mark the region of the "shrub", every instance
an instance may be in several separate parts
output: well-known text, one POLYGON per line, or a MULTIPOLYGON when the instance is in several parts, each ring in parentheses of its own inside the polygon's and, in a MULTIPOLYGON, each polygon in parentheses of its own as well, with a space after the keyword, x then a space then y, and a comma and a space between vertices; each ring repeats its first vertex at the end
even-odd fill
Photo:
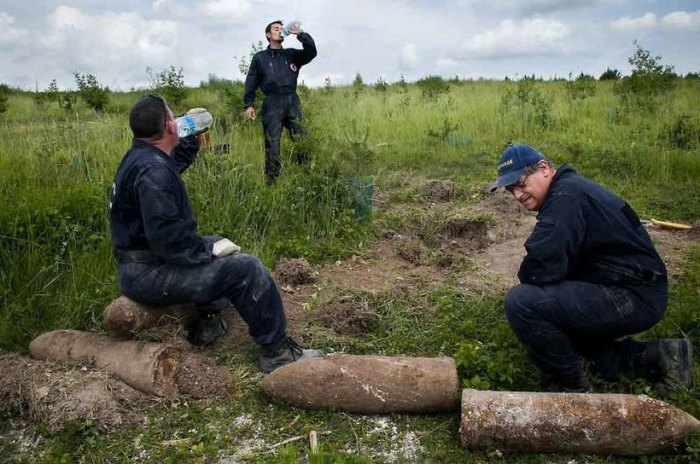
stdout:
POLYGON ((569 80, 565 83, 565 87, 570 97, 575 100, 579 99, 582 100, 595 95, 596 93, 595 77, 582 73, 574 80, 571 79, 571 73, 569 76, 569 80))
POLYGON ((693 149, 700 145, 700 120, 688 114, 681 114, 672 122, 662 134, 662 138, 666 139, 670 146, 676 148, 686 150, 693 149))
POLYGON ((621 79, 622 76, 620 72, 616 69, 607 68, 606 71, 603 72, 599 78, 599 80, 603 81, 604 80, 613 80, 617 81, 617 80, 621 79))
POLYGON ((74 76, 79 90, 78 91, 79 95, 87 105, 97 112, 102 112, 107 106, 109 99, 109 87, 101 87, 95 76, 91 74, 82 75, 78 72, 74 72, 74 76))
POLYGON ((429 76, 417 81, 417 85, 421 91, 423 97, 427 100, 433 100, 441 95, 449 92, 450 88, 449 84, 440 76, 429 76))
POLYGON ((146 69, 151 85, 151 89, 165 98, 171 106, 178 106, 187 96, 188 90, 185 85, 183 73, 183 68, 177 69, 172 65, 167 69, 163 70, 154 74, 152 68, 148 67, 146 69))
POLYGON ((6 112, 9 106, 8 100, 9 100, 8 96, 10 92, 10 90, 8 86, 4 84, 0 84, 0 114, 6 112))
POLYGON ((531 79, 524 79, 519 81, 516 88, 510 87, 502 98, 499 109, 502 116, 509 114, 513 114, 517 118, 542 129, 550 127, 550 118, 551 104, 549 101, 535 85, 535 81, 531 79))
POLYGON ((615 92, 621 96, 623 103, 628 110, 640 110, 646 112, 654 112, 659 104, 659 97, 665 93, 673 89, 676 76, 673 70, 673 66, 662 65, 660 56, 653 57, 650 51, 644 49, 634 40, 636 48, 635 54, 627 60, 633 67, 632 74, 621 81, 615 88, 615 92))

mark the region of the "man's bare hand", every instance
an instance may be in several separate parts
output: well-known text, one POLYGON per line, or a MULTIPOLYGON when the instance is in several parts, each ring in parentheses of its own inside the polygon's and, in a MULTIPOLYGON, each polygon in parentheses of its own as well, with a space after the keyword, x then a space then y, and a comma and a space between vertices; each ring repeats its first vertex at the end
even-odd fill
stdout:
POLYGON ((249 120, 255 120, 256 116, 255 114, 255 110, 253 106, 249 106, 251 107, 246 108, 245 113, 249 120))

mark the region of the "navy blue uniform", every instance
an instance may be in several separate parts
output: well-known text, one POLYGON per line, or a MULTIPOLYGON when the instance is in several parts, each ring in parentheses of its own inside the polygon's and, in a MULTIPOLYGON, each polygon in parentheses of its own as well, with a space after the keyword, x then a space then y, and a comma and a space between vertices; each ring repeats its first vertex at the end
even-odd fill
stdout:
POLYGON ((197 224, 184 183, 180 175, 195 159, 199 146, 196 136, 183 137, 170 156, 151 144, 135 139, 130 150, 125 155, 117 171, 110 198, 110 226, 118 268, 118 280, 122 292, 135 301, 149 305, 166 305, 195 302, 202 311, 216 311, 232 303, 249 327, 251 336, 260 345, 273 345, 284 338, 286 321, 282 301, 274 283, 261 263, 252 255, 240 254, 218 257, 212 254, 213 243, 220 238, 215 236, 203 237, 197 234, 197 224))
MULTIPOLYGON (((280 157, 281 128, 287 127, 294 141, 305 135, 300 124, 305 120, 296 91, 299 69, 316 57, 317 51, 313 38, 307 33, 301 33, 296 36, 302 44, 304 50, 292 49, 273 49, 269 47, 253 56, 245 82, 244 107, 247 108, 254 105, 256 91, 259 87, 265 96, 262 107, 262 121, 265 139, 265 172, 269 180, 273 180, 280 175, 281 166, 280 157)), ((301 150, 297 154, 297 162, 304 163, 309 161, 309 154, 301 150)))
POLYGON ((639 360, 645 345, 631 340, 614 341, 621 337, 647 330, 658 322, 666 312, 668 293, 666 269, 647 232, 634 211, 626 202, 602 187, 578 174, 566 163, 556 172, 537 217, 537 224, 525 244, 527 254, 522 263, 518 274, 521 284, 510 290, 506 298, 506 313, 510 324, 544 373, 559 379, 576 379, 582 375, 579 355, 592 359, 595 370, 608 380, 621 376, 638 377, 639 360))

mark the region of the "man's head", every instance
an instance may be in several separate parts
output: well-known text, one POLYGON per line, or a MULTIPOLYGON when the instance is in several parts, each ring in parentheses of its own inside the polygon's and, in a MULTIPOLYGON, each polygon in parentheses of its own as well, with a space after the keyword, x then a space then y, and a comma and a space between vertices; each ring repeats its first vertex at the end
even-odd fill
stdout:
POLYGON ((538 211, 546 196, 553 177, 556 172, 551 161, 546 158, 538 151, 528 145, 520 144, 510 144, 502 153, 498 166, 498 177, 491 187, 491 192, 503 186, 527 209, 531 211, 538 211))
POLYGON ((139 99, 129 112, 129 121, 130 127, 135 138, 143 139, 151 142, 155 142, 164 139, 172 140, 174 134, 174 140, 177 144, 177 132, 176 123, 172 112, 163 98, 157 95, 148 95, 139 99))
POLYGON ((266 26, 265 31, 266 37, 268 42, 276 41, 277 42, 281 42, 285 39, 282 35, 283 22, 281 20, 277 20, 270 23, 266 26))

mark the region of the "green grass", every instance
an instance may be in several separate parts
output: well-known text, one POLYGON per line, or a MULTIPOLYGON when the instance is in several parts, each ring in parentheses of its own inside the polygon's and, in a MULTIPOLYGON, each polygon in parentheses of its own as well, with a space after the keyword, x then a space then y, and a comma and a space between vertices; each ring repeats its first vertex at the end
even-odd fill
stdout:
MULTIPOLYGON (((195 106, 206 106, 217 118, 211 134, 213 145, 230 144, 230 154, 204 152, 184 176, 203 233, 225 235, 272 267, 280 257, 304 257, 319 264, 366 252, 376 232, 374 222, 357 220, 350 184, 358 176, 371 176, 391 210, 382 219, 387 226, 415 228, 430 253, 431 235, 439 232, 443 211, 414 209, 424 200, 418 190, 429 178, 452 180, 459 194, 457 204, 467 206, 482 198, 484 187, 493 180, 496 161, 505 142, 512 140, 532 144, 558 163, 565 162, 624 197, 645 218, 693 222, 700 218, 700 148, 677 148, 667 136, 671 127, 693 114, 700 103, 700 82, 684 79, 653 114, 625 110, 608 82, 596 82, 596 95, 584 100, 571 100, 562 82, 535 83, 531 88, 516 82, 451 82, 449 92, 426 98, 416 85, 390 85, 383 93, 369 86, 310 90, 302 95, 314 162, 307 171, 292 164, 292 144, 284 140, 284 175, 273 189, 264 186, 261 124, 245 122, 216 89, 193 89, 176 113, 195 106), (504 107, 504 95, 517 92, 542 97, 539 108, 528 102, 504 107), (547 124, 536 116, 546 110, 547 124)), ((125 116, 138 93, 113 94, 105 114, 94 114, 79 102, 70 112, 51 104, 39 108, 28 94, 12 95, 9 112, 0 116, 0 349, 26 352, 28 342, 41 332, 61 328, 100 329, 103 307, 118 294, 107 220, 107 193, 119 162, 131 142, 125 116)), ((200 402, 184 399, 155 401, 146 411, 149 424, 112 434, 98 434, 91 424, 80 423, 55 434, 3 412, 0 421, 0 462, 216 462, 250 446, 245 462, 484 462, 507 463, 587 462, 596 463, 690 463, 699 460, 700 437, 690 437, 686 454, 634 459, 468 452, 458 444, 458 415, 398 415, 376 418, 329 412, 309 412, 270 402, 259 389, 255 352, 216 354, 237 378, 237 391, 232 397, 200 402), (19 429, 38 443, 27 451, 12 440, 19 429), (320 454, 310 455, 308 431, 319 431, 320 454), (398 443, 421 450, 414 456, 398 456, 398 443), (300 439, 270 451, 270 446, 299 435, 300 439)), ((340 336, 310 327, 313 343, 339 351, 393 355, 454 356, 463 386, 499 389, 534 389, 537 373, 502 317, 502 296, 473 296, 450 282, 436 289, 416 288, 407 293, 362 294, 379 316, 377 327, 362 336, 340 336)), ((699 345, 700 249, 696 243, 688 255, 682 275, 672 284, 669 313, 663 322, 642 337, 687 335, 699 345)), ((700 417, 700 396, 693 390, 672 396, 671 402, 700 417)), ((647 386, 639 383, 599 384, 601 390, 651 394, 647 386)), ((696 363, 694 379, 700 381, 696 363)))

